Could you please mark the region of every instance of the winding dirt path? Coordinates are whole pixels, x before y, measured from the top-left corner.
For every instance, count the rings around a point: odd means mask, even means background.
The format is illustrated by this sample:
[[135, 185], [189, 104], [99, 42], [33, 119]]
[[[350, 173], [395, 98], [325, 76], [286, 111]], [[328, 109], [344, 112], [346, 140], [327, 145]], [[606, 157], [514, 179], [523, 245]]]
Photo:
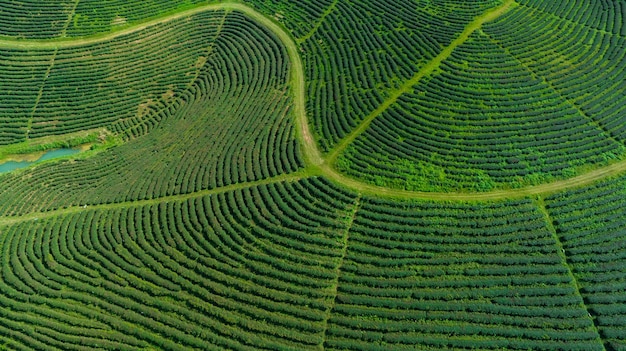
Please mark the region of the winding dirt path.
[[[477, 18], [447, 47], [434, 59], [425, 66], [364, 120], [352, 133], [345, 138], [324, 158], [321, 153], [310, 129], [305, 107], [306, 95], [304, 69], [297, 44], [292, 37], [280, 24], [251, 8], [239, 3], [225, 3], [205, 5], [141, 23], [113, 32], [89, 37], [72, 39], [62, 38], [43, 40], [0, 39], [0, 47], [22, 49], [58, 49], [95, 44], [146, 29], [152, 26], [182, 18], [206, 11], [222, 10], [242, 12], [268, 29], [285, 45], [292, 66], [290, 80], [293, 92], [296, 133], [301, 144], [307, 166], [304, 170], [291, 174], [271, 178], [261, 181], [238, 184], [215, 189], [145, 201], [129, 202], [89, 207], [107, 209], [142, 205], [166, 201], [181, 201], [211, 194], [277, 182], [292, 181], [316, 175], [322, 175], [342, 185], [364, 194], [407, 199], [422, 199], [468, 201], [497, 200], [547, 194], [590, 184], [606, 178], [626, 173], [626, 159], [605, 167], [599, 168], [573, 178], [540, 185], [516, 189], [497, 190], [479, 193], [441, 193], [399, 190], [372, 185], [339, 173], [332, 165], [340, 153], [359, 135], [365, 131], [371, 122], [421, 79], [435, 70], [456, 48], [467, 40], [471, 34], [485, 23], [495, 19], [517, 4], [514, 0], [507, 0], [502, 5], [487, 12]], [[29, 214], [25, 216], [0, 218], [0, 226], [27, 220], [41, 218], [43, 214]], [[47, 217], [82, 211], [82, 207], [50, 211], [43, 216]]]

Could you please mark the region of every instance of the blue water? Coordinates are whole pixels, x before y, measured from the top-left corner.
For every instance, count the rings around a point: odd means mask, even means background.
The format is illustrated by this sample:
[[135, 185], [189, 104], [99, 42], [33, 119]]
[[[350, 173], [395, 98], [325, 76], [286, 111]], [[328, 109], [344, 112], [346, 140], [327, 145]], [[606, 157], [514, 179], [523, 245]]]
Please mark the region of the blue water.
[[58, 149], [56, 150], [52, 150], [47, 152], [43, 155], [37, 160], [32, 162], [24, 161], [19, 162], [11, 161], [0, 164], [0, 173], [8, 172], [16, 169], [23, 168], [35, 163], [47, 160], [65, 156], [75, 154], [81, 151], [77, 149]]

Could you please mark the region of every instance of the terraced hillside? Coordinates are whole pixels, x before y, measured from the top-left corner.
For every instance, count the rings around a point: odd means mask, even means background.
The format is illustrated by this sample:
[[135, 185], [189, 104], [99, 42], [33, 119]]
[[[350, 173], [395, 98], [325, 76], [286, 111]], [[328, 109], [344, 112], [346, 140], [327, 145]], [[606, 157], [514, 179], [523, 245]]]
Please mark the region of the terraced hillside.
[[626, 165], [624, 147], [626, 52], [622, 2], [513, 0], [449, 1], [260, 1], [206, 3], [198, 1], [64, 1], [0, 0], [0, 154], [84, 143], [82, 153], [0, 175], [0, 350], [626, 350], [623, 252]]

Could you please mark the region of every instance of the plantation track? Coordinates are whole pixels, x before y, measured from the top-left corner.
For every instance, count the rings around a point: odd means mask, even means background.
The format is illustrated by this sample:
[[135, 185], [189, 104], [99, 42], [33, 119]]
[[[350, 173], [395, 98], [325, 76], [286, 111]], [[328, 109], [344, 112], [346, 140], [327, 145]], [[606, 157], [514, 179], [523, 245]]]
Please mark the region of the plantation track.
[[[467, 41], [470, 36], [484, 24], [497, 18], [518, 4], [513, 0], [507, 0], [501, 5], [484, 13], [469, 24], [464, 31], [413, 77], [390, 95], [388, 99], [367, 117], [348, 135], [341, 140], [324, 158], [311, 131], [305, 108], [305, 75], [298, 45], [292, 36], [273, 20], [245, 5], [237, 3], [224, 3], [205, 5], [154, 19], [105, 34], [74, 39], [64, 38], [41, 40], [0, 39], [0, 48], [33, 49], [57, 49], [75, 47], [106, 42], [118, 37], [141, 31], [153, 26], [207, 11], [218, 10], [237, 11], [241, 12], [272, 32], [286, 48], [290, 59], [290, 80], [293, 90], [295, 121], [297, 137], [301, 144], [307, 168], [298, 172], [274, 177], [259, 181], [240, 183], [212, 189], [172, 196], [161, 197], [149, 200], [108, 204], [90, 207], [106, 209], [120, 208], [184, 200], [258, 185], [297, 180], [312, 176], [321, 175], [358, 192], [371, 195], [408, 199], [474, 201], [489, 200], [498, 200], [554, 193], [563, 190], [587, 185], [603, 179], [626, 173], [626, 160], [592, 170], [584, 174], [568, 179], [516, 189], [508, 189], [474, 193], [432, 192], [409, 191], [389, 188], [372, 185], [344, 175], [334, 169], [335, 160], [357, 137], [365, 131], [371, 122], [393, 104], [403, 94], [409, 91], [420, 80], [435, 71], [445, 59], [451, 55], [455, 48]], [[6, 225], [48, 217], [79, 212], [83, 207], [72, 207], [49, 212], [0, 218], [0, 225]], [[332, 5], [327, 12], [334, 10]]]
[[626, 161], [620, 161], [608, 166], [599, 168], [575, 177], [544, 184], [516, 189], [511, 189], [497, 190], [486, 192], [464, 193], [457, 192], [443, 193], [429, 192], [409, 191], [387, 188], [364, 183], [360, 181], [341, 174], [328, 166], [324, 165], [322, 173], [334, 181], [350, 188], [356, 190], [365, 194], [406, 199], [470, 201], [499, 200], [519, 198], [530, 196], [556, 193], [563, 190], [585, 186], [607, 178], [616, 176], [626, 172]]

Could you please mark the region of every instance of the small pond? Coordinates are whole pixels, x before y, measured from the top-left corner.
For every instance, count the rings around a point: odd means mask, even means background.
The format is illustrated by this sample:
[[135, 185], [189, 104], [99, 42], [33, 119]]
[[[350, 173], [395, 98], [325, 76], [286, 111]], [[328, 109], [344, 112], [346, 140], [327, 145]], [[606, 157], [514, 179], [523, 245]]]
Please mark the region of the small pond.
[[40, 162], [47, 160], [65, 156], [75, 154], [81, 151], [78, 149], [72, 149], [66, 148], [64, 149], [59, 149], [48, 151], [35, 161], [9, 161], [4, 163], [0, 163], [0, 173], [8, 172], [16, 169], [23, 168], [35, 163]]

